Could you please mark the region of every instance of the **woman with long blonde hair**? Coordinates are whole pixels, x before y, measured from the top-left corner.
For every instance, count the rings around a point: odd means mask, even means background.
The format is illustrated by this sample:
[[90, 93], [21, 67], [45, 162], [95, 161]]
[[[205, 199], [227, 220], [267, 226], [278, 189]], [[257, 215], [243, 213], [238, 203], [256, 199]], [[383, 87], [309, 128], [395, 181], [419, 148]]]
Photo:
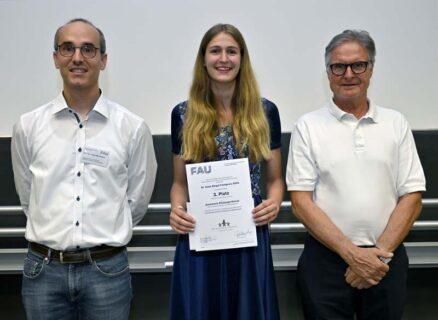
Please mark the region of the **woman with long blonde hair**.
[[[187, 320], [206, 319], [265, 319], [274, 320], [279, 318], [277, 298], [269, 236], [268, 224], [277, 217], [283, 196], [284, 186], [281, 174], [281, 128], [277, 107], [269, 100], [261, 98], [251, 65], [246, 45], [242, 35], [238, 29], [228, 24], [217, 24], [208, 30], [202, 39], [195, 63], [193, 79], [188, 100], [177, 105], [172, 112], [173, 183], [170, 194], [171, 204], [170, 224], [175, 231], [180, 234], [174, 259], [169, 319]], [[252, 247], [202, 252], [190, 251], [187, 234], [196, 228], [194, 217], [186, 209], [188, 194], [185, 167], [187, 163], [245, 158], [249, 158], [249, 168], [255, 208], [252, 213], [257, 232], [257, 247]], [[262, 199], [260, 187], [261, 162], [265, 162], [266, 200]]]

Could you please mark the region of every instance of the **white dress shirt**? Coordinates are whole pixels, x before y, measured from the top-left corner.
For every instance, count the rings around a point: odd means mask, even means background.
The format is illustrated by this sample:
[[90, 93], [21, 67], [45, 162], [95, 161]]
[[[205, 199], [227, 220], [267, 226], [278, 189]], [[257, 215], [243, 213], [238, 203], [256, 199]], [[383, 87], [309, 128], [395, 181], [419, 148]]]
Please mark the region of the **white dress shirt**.
[[121, 106], [101, 96], [94, 107], [82, 122], [79, 117], [67, 104], [62, 94], [49, 103], [21, 116], [18, 122], [14, 125], [11, 146], [12, 160], [16, 189], [27, 218], [26, 239], [59, 250], [66, 250], [91, 247], [104, 244], [112, 246], [126, 245], [131, 238], [133, 226], [140, 222], [146, 211], [153, 190], [157, 167], [151, 133], [144, 120]]
[[379, 107], [370, 102], [368, 113], [358, 120], [354, 116], [343, 111], [332, 102], [325, 107], [305, 115], [299, 119], [292, 134], [286, 176], [288, 190], [313, 191], [314, 201], [330, 218], [339, 229], [356, 245], [375, 245], [377, 240], [384, 230], [400, 196], [408, 193], [425, 190], [425, 179], [410, 128], [405, 118], [397, 111]]

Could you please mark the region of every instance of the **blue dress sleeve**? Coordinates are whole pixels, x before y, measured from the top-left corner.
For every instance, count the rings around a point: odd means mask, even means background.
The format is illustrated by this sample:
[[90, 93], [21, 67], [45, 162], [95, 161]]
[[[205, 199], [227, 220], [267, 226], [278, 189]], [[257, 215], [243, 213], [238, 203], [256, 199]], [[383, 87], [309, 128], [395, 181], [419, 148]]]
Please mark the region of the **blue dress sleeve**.
[[172, 149], [172, 153], [178, 155], [181, 153], [182, 141], [182, 133], [183, 121], [187, 104], [186, 102], [182, 102], [173, 108], [171, 115], [171, 135]]
[[270, 146], [271, 150], [281, 147], [281, 125], [279, 113], [277, 106], [272, 102], [264, 98], [263, 97], [262, 101], [265, 111], [270, 129]]

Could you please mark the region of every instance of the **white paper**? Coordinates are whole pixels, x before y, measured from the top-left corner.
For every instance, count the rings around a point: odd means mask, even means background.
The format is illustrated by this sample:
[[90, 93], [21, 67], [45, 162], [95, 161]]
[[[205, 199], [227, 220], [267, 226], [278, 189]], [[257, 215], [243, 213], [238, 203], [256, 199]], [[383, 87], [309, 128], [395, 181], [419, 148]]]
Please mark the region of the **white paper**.
[[190, 201], [187, 211], [195, 217], [196, 221], [195, 231], [189, 234], [190, 248], [199, 251], [213, 250], [257, 246], [256, 227], [253, 220], [252, 213], [254, 206], [251, 189], [248, 158], [209, 162], [186, 165], [186, 169]]

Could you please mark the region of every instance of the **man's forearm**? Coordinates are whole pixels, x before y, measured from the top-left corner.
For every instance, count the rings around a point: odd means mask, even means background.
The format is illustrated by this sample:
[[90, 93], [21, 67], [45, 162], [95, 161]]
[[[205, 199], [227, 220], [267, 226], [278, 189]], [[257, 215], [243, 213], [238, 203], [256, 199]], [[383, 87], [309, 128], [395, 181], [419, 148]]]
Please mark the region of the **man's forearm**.
[[349, 265], [353, 272], [371, 284], [377, 284], [389, 269], [387, 265], [382, 262], [379, 257], [388, 257], [392, 254], [381, 249], [375, 248], [361, 248], [352, 243], [332, 221], [325, 212], [314, 203], [311, 192], [293, 191], [291, 197], [294, 212], [297, 217], [306, 227], [311, 234], [320, 242], [328, 248], [336, 253]]
[[345, 260], [350, 255], [354, 245], [331, 220], [324, 211], [319, 208], [313, 201], [311, 197], [311, 193], [298, 191], [291, 192], [291, 196], [293, 211], [296, 216], [306, 227], [310, 234], [327, 247], [338, 254]]
[[392, 252], [399, 246], [410, 230], [413, 224], [420, 214], [422, 205], [421, 202], [421, 192], [415, 192], [413, 193], [409, 193], [400, 197], [397, 205], [394, 210], [384, 231], [377, 241], [377, 247]]

